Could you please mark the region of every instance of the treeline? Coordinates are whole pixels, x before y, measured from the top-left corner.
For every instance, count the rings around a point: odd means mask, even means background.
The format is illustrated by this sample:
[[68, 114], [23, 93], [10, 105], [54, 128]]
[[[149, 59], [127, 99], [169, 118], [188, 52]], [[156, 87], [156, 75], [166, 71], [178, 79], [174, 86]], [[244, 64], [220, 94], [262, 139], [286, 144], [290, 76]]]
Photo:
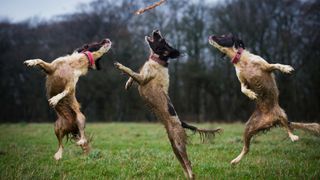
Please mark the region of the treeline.
[[291, 75], [275, 73], [280, 91], [280, 103], [287, 113], [290, 120], [319, 121], [320, 117], [320, 52], [319, 48], [320, 36], [320, 1], [241, 0], [222, 1], [218, 4], [212, 4], [201, 1], [177, 0], [171, 0], [155, 9], [138, 16], [132, 15], [134, 11], [147, 5], [151, 1], [130, 1], [126, 0], [116, 1], [97, 0], [76, 13], [57, 17], [49, 21], [28, 20], [18, 23], [2, 20], [0, 24], [0, 74], [1, 78], [0, 87], [0, 121], [7, 121], [11, 122], [24, 121], [46, 122], [55, 120], [55, 113], [49, 106], [45, 96], [45, 75], [38, 70], [26, 68], [22, 63], [26, 59], [40, 58], [50, 62], [60, 56], [70, 53], [76, 48], [87, 42], [98, 41], [106, 37], [110, 38], [113, 42], [112, 50], [102, 59], [102, 71], [92, 71], [86, 76], [81, 78], [77, 87], [77, 96], [87, 117], [88, 121], [154, 121], [154, 117], [146, 108], [135, 87], [127, 92], [123, 88], [127, 78], [113, 68], [113, 61], [118, 61], [135, 70], [139, 69], [150, 54], [148, 48], [144, 41], [144, 36], [148, 34], [154, 29], [160, 29], [173, 46], [181, 50], [185, 56], [170, 62], [170, 96], [180, 117], [186, 120], [198, 122], [207, 121], [246, 121], [253, 109], [254, 104], [242, 93], [233, 67], [228, 59], [224, 58], [213, 48], [208, 44], [208, 35], [215, 34], [233, 33], [241, 37], [249, 50], [264, 57], [268, 62], [290, 64], [295, 68], [295, 72]]

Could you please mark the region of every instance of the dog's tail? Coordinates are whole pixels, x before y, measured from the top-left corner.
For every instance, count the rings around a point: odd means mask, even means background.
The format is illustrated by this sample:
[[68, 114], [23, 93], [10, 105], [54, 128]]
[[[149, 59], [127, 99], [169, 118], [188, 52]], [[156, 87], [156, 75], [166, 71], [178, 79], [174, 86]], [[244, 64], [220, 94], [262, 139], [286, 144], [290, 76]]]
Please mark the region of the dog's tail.
[[290, 122], [290, 127], [294, 129], [300, 129], [307, 132], [311, 133], [317, 136], [320, 136], [320, 124], [318, 123], [304, 123], [294, 122]]
[[200, 139], [203, 143], [204, 142], [208, 139], [210, 140], [211, 139], [218, 133], [220, 134], [223, 130], [221, 128], [213, 129], [206, 129], [198, 128], [194, 126], [190, 125], [185, 122], [181, 121], [181, 124], [183, 128], [188, 129], [195, 133], [199, 133], [200, 137]]
[[[209, 139], [209, 140], [213, 138], [213, 136], [214, 138], [216, 133], [221, 133], [222, 131], [222, 129], [221, 128], [213, 129], [213, 130], [197, 128], [197, 127], [190, 125], [185, 122], [180, 120], [182, 128], [188, 129], [194, 132], [195, 133], [199, 133], [200, 137], [200, 140], [203, 142], [205, 142], [205, 140]], [[168, 102], [167, 103], [168, 107], [168, 111], [171, 116], [176, 116], [177, 118], [177, 114], [169, 97], [166, 93], [163, 93], [166, 98]]]

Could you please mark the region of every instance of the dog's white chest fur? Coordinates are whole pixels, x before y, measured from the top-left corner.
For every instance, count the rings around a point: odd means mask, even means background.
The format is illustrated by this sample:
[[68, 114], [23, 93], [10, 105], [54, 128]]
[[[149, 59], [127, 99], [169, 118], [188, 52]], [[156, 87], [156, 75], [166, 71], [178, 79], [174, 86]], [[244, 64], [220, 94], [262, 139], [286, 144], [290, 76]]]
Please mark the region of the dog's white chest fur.
[[235, 68], [237, 77], [239, 78], [240, 76], [240, 69], [236, 67]]
[[144, 72], [142, 73], [150, 73], [155, 74], [155, 78], [151, 81], [156, 81], [157, 83], [158, 84], [162, 86], [163, 90], [167, 93], [169, 88], [169, 77], [168, 68], [167, 68], [152, 60], [149, 60], [145, 65], [145, 66], [143, 69]]
[[74, 70], [74, 75], [75, 77], [79, 77], [86, 74], [87, 70], [81, 69], [78, 69]]

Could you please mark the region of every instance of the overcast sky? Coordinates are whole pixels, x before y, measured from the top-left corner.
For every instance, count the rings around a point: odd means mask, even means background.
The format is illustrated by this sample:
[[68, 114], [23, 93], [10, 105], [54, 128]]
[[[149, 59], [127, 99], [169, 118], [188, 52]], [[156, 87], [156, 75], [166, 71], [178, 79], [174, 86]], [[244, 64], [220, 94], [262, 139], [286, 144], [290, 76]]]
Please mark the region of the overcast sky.
[[[0, 11], [0, 19], [7, 19], [14, 22], [22, 21], [31, 18], [37, 17], [41, 19], [49, 19], [57, 15], [68, 14], [75, 12], [79, 8], [79, 4], [87, 4], [95, 0], [1, 0]], [[221, 1], [222, 0], [205, 0], [211, 2]], [[204, 1], [200, 0], [198, 1]]]
[[48, 19], [56, 15], [66, 14], [74, 12], [79, 8], [79, 4], [84, 3], [89, 3], [94, 0], [1, 0], [0, 11], [0, 19], [7, 18], [10, 20], [15, 22], [24, 20], [28, 18], [36, 17], [36, 16], [41, 18]]

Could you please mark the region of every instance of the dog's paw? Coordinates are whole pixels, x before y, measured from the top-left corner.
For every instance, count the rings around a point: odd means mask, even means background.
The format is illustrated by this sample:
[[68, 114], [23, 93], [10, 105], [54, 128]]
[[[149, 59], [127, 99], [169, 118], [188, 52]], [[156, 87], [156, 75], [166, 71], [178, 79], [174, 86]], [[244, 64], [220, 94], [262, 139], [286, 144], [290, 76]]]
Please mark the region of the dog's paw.
[[293, 72], [294, 70], [294, 68], [292, 66], [288, 65], [283, 65], [283, 67], [282, 65], [280, 69], [281, 71], [281, 72], [289, 74]]
[[289, 134], [289, 136], [292, 142], [298, 141], [299, 140], [299, 136], [293, 134]]
[[133, 83], [133, 81], [129, 79], [126, 83], [125, 86], [125, 90], [129, 90], [130, 86], [131, 87]]
[[59, 160], [62, 158], [62, 152], [60, 151], [59, 150], [56, 154], [55, 152], [54, 159], [58, 161]]
[[88, 142], [87, 141], [86, 139], [81, 139], [77, 142], [75, 143], [80, 146], [82, 145], [84, 145]]
[[48, 101], [50, 105], [50, 106], [55, 107], [59, 101], [61, 99], [59, 97], [55, 96], [51, 98], [48, 100]]
[[122, 70], [123, 70], [124, 66], [120, 63], [119, 62], [115, 62], [114, 65], [117, 69]]
[[114, 65], [117, 69], [120, 69], [120, 66], [123, 65], [118, 62], [115, 62]]
[[27, 60], [23, 62], [25, 63], [24, 64], [27, 66], [34, 66], [38, 64], [38, 60]]
[[251, 91], [247, 91], [246, 94], [251, 100], [253, 100], [257, 99], [257, 94], [254, 92], [250, 90]]
[[232, 160], [230, 163], [231, 165], [235, 165], [239, 163], [240, 160], [236, 158], [237, 159]]

